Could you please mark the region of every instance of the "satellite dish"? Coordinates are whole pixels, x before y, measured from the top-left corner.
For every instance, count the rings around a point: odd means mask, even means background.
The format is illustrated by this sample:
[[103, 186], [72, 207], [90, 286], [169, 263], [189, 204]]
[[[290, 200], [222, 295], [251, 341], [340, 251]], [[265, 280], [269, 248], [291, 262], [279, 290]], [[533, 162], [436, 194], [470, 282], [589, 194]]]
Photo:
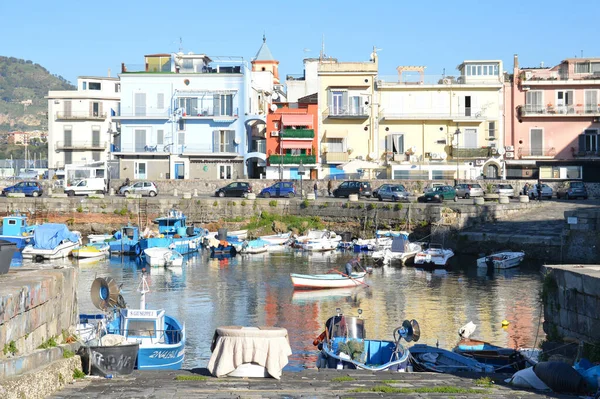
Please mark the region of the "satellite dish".
[[502, 147], [497, 150], [497, 151], [499, 155], [504, 155], [506, 152], [506, 150]]
[[273, 112], [275, 112], [278, 108], [276, 104], [271, 104], [270, 109]]
[[446, 152], [442, 152], [440, 155], [442, 160], [445, 160], [447, 158], [447, 154]]
[[110, 307], [113, 307], [119, 304], [120, 289], [116, 282], [113, 278], [101, 278], [99, 277], [94, 280], [90, 291], [92, 302], [98, 309], [105, 310]]

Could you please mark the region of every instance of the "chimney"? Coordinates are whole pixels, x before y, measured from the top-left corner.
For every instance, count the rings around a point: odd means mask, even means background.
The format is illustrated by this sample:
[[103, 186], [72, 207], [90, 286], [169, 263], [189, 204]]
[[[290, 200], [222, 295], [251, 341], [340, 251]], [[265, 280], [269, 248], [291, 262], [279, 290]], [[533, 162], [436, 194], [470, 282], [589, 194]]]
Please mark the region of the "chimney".
[[514, 54], [514, 67], [515, 69], [519, 69], [518, 54]]

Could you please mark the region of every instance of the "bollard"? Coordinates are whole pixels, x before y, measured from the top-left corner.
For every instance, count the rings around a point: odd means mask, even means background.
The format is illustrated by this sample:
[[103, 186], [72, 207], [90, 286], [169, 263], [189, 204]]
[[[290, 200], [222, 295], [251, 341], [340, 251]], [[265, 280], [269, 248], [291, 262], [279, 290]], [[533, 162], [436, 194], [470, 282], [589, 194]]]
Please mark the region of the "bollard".
[[483, 205], [485, 203], [485, 199], [482, 197], [475, 197], [474, 200], [474, 204], [479, 205]]
[[351, 202], [358, 202], [358, 194], [350, 194], [348, 198], [348, 201]]
[[194, 189], [193, 194], [194, 197], [198, 197], [198, 190], [196, 189]]
[[173, 194], [176, 198], [178, 195], [178, 190], [176, 189], [174, 189]]
[[316, 200], [315, 194], [313, 193], [307, 193], [306, 195], [306, 199], [309, 200]]
[[50, 186], [47, 191], [48, 196], [51, 196], [53, 192], [52, 193], [52, 189]]
[[528, 203], [530, 200], [528, 195], [520, 195], [519, 198], [519, 202], [522, 203]]
[[508, 196], [501, 195], [499, 198], [499, 203], [502, 204], [506, 204], [510, 203], [510, 200]]
[[256, 194], [254, 193], [249, 193], [248, 192], [247, 197], [248, 200], [252, 200], [256, 199]]
[[115, 190], [114, 188], [110, 188], [109, 193], [110, 196], [114, 196], [115, 194]]

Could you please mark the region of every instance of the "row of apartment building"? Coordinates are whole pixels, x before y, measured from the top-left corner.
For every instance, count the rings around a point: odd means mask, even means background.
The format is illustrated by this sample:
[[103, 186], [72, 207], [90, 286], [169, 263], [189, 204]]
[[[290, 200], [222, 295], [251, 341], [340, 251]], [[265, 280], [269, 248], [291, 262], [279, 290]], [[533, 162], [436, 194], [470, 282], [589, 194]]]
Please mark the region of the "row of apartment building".
[[285, 88], [279, 77], [278, 64], [264, 40], [258, 52], [249, 64], [240, 57], [210, 57], [204, 54], [182, 53], [145, 55], [143, 65], [123, 65], [118, 78], [79, 77], [77, 91], [52, 91], [48, 93], [49, 136], [49, 167], [58, 169], [67, 164], [118, 159], [120, 178], [143, 179], [296, 178], [301, 164], [313, 179], [335, 177], [350, 172], [351, 160], [363, 160], [378, 176], [399, 179], [448, 179], [491, 178], [598, 179], [600, 112], [600, 59], [568, 58], [555, 67], [520, 68], [516, 54], [512, 73], [506, 73], [500, 60], [466, 60], [458, 66], [456, 76], [427, 76], [424, 66], [398, 66], [396, 77], [379, 76], [376, 50], [366, 62], [343, 62], [324, 56], [304, 60], [304, 74], [286, 76]]

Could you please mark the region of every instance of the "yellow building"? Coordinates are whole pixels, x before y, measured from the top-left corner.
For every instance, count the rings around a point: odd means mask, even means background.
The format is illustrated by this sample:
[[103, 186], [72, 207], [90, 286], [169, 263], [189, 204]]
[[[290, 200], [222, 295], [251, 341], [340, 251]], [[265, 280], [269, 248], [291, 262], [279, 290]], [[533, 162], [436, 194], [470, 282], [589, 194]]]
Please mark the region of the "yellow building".
[[386, 165], [390, 178], [407, 180], [454, 179], [472, 179], [484, 175], [489, 178], [498, 178], [505, 174], [502, 160], [504, 139], [503, 112], [504, 107], [503, 86], [504, 76], [501, 61], [465, 61], [458, 66], [459, 76], [425, 76], [425, 66], [399, 66], [397, 77], [388, 78], [380, 76], [376, 80], [377, 102], [373, 108], [378, 108], [377, 134], [378, 144], [372, 147], [377, 153], [379, 159]]
[[335, 59], [320, 58], [318, 66], [318, 75], [319, 87], [318, 98], [320, 119], [319, 132], [320, 151], [322, 161], [319, 173], [319, 178], [344, 172], [336, 167], [354, 158], [367, 159], [378, 154], [378, 143], [376, 126], [371, 122], [377, 119], [377, 110], [372, 105], [372, 100], [375, 96], [375, 82], [378, 69], [377, 55], [374, 51], [369, 62], [339, 62]]

